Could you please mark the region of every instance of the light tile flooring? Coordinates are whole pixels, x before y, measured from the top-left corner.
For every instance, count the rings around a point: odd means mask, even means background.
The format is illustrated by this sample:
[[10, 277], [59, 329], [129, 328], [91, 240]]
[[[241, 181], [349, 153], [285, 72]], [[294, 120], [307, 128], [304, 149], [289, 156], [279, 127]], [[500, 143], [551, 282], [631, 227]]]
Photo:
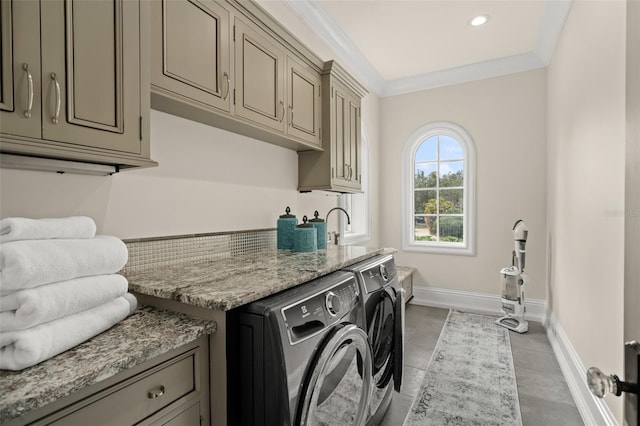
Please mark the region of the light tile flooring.
[[[529, 322], [529, 333], [521, 334], [510, 332], [510, 337], [523, 423], [524, 426], [571, 426], [584, 424], [571, 396], [543, 327], [540, 323]], [[394, 393], [392, 402], [386, 415], [382, 421], [381, 426], [398, 426], [402, 424], [420, 387], [428, 364], [449, 310], [407, 304], [406, 314], [405, 347], [405, 357], [402, 392]]]

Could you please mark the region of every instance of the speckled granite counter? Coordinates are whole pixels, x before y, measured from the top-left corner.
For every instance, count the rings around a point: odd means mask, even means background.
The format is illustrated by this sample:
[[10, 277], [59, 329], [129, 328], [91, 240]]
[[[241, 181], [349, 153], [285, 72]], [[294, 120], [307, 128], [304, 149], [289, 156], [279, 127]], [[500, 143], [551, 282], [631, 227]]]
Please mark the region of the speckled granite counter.
[[140, 364], [147, 360], [189, 343], [204, 335], [215, 333], [216, 323], [149, 307], [141, 307], [129, 317], [105, 332], [80, 345], [35, 366], [18, 372], [0, 371], [0, 423], [13, 419], [28, 411], [36, 409], [81, 389], [111, 377], [124, 370]]
[[281, 250], [266, 250], [256, 253], [219, 259], [159, 266], [145, 270], [126, 273], [130, 290], [138, 293], [181, 302], [190, 305], [221, 311], [226, 311], [303, 283], [382, 253], [394, 253], [394, 249], [372, 248], [357, 246], [335, 246], [322, 251], [311, 253], [297, 253]]
[[401, 282], [416, 271], [416, 268], [403, 266], [396, 265], [396, 269], [398, 276], [398, 280]]

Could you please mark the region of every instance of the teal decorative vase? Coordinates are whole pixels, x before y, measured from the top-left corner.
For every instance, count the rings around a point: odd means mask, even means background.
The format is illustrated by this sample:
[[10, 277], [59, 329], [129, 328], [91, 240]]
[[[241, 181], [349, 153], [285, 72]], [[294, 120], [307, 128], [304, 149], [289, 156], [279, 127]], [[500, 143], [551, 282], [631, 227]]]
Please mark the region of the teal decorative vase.
[[317, 249], [317, 231], [315, 227], [309, 223], [307, 223], [307, 216], [303, 216], [303, 224], [298, 225], [294, 231], [294, 252], [315, 252]]
[[286, 206], [285, 214], [280, 216], [277, 221], [277, 249], [281, 249], [292, 250], [294, 247], [294, 231], [297, 225], [297, 219], [295, 215], [290, 214], [290, 208]]
[[314, 218], [309, 221], [312, 225], [317, 231], [317, 249], [320, 250], [326, 249], [327, 245], [327, 224], [325, 220], [318, 217], [319, 215], [317, 209], [314, 213]]

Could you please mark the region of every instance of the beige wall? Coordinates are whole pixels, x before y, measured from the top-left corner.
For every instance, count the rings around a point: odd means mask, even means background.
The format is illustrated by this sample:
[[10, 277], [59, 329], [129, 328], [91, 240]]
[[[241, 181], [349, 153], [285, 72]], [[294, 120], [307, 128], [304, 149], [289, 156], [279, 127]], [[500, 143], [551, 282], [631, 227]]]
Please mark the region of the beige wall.
[[37, 218], [73, 215], [87, 215], [93, 217], [98, 226], [98, 232], [129, 238], [276, 227], [277, 218], [288, 204], [300, 220], [304, 214], [311, 216], [316, 208], [323, 215], [337, 203], [337, 195], [313, 194], [301, 194], [297, 192], [297, 152], [156, 111], [152, 111], [151, 120], [152, 158], [160, 163], [160, 167], [122, 172], [109, 177], [105, 177], [0, 169], [0, 217], [21, 216]]
[[[624, 175], [625, 115], [624, 109], [625, 45], [625, 1], [598, 2], [578, 0], [574, 2], [548, 71], [548, 180], [549, 304], [586, 367], [594, 365], [607, 372], [621, 373], [623, 369], [623, 314]], [[608, 402], [619, 421], [622, 417], [622, 398], [607, 398]]]
[[529, 229], [527, 249], [527, 268], [530, 278], [527, 294], [530, 298], [545, 299], [545, 243], [546, 221], [545, 217], [546, 161], [545, 129], [546, 125], [546, 90], [545, 69], [511, 75], [382, 99], [381, 116], [383, 117], [381, 135], [381, 192], [384, 196], [381, 202], [381, 237], [384, 246], [401, 247], [401, 182], [402, 150], [407, 139], [416, 129], [430, 122], [447, 121], [456, 123], [466, 129], [475, 142], [477, 157], [477, 197], [476, 256], [442, 255], [400, 251], [396, 257], [399, 264], [416, 267], [418, 271], [414, 279], [416, 285], [498, 295], [501, 291], [499, 272], [501, 268], [510, 265], [513, 246], [512, 226], [518, 218], [525, 220]]

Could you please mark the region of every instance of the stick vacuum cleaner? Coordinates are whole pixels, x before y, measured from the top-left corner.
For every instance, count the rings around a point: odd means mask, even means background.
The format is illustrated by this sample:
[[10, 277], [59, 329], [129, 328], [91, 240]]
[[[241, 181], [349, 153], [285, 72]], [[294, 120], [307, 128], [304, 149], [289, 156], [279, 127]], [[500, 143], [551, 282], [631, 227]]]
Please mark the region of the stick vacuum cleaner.
[[525, 257], [526, 253], [525, 249], [528, 231], [524, 221], [518, 220], [514, 225], [513, 230], [515, 249], [512, 254], [512, 265], [501, 270], [502, 296], [502, 312], [506, 315], [496, 320], [496, 324], [500, 325], [519, 333], [524, 333], [528, 331], [528, 323], [525, 319], [526, 308], [524, 303], [525, 299], [524, 294], [524, 288], [528, 278], [524, 271], [525, 269]]

